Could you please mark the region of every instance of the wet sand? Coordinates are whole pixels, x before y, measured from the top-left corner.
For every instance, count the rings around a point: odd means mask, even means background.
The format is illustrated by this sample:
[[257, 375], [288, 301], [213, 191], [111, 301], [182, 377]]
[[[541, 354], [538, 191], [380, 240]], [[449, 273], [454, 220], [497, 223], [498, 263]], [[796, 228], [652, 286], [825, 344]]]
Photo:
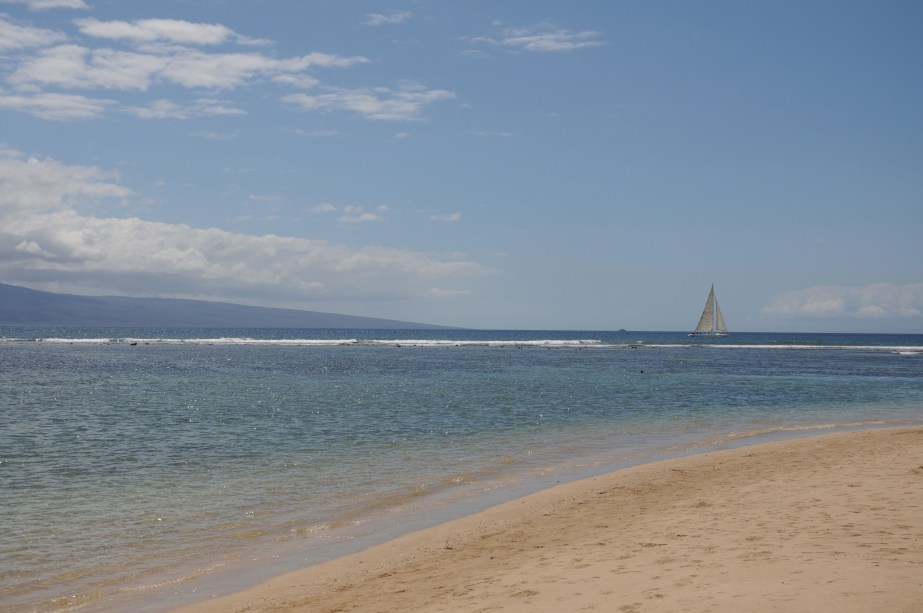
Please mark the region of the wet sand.
[[463, 611], [802, 611], [846, 613], [852, 611], [923, 611], [923, 427], [840, 433], [714, 452], [653, 463], [563, 485], [336, 560], [283, 575], [251, 589], [184, 608], [183, 612], [274, 611], [330, 612]]

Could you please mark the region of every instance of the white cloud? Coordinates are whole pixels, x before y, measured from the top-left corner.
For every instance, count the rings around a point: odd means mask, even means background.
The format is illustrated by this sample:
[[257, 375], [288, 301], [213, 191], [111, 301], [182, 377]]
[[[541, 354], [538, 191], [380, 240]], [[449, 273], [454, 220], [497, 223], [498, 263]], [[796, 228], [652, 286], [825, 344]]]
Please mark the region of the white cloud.
[[[67, 165], [51, 159], [28, 158], [12, 149], [0, 149], [0, 276], [7, 282], [86, 293], [94, 292], [199, 297], [206, 295], [220, 299], [272, 302], [322, 297], [342, 300], [419, 295], [438, 282], [490, 272], [477, 263], [407, 250], [372, 246], [355, 249], [321, 240], [269, 235], [248, 235], [215, 228], [200, 229], [180, 224], [156, 223], [134, 217], [100, 218], [81, 213], [81, 209], [131, 197], [132, 191], [118, 183], [118, 176], [95, 167]], [[349, 214], [363, 215], [360, 209], [349, 207]]]
[[[380, 215], [364, 211], [361, 207], [348, 205], [343, 208], [344, 214], [339, 217], [338, 221], [345, 223], [356, 223], [383, 222], [384, 218]], [[387, 212], [388, 206], [380, 206], [376, 209], [380, 212]]]
[[208, 140], [223, 142], [231, 141], [238, 138], [239, 134], [237, 131], [231, 132], [219, 132], [203, 130], [201, 131], [194, 132], [195, 135]]
[[311, 79], [299, 73], [313, 66], [347, 66], [368, 61], [360, 57], [345, 58], [326, 54], [315, 54], [279, 60], [258, 53], [208, 53], [185, 48], [162, 54], [130, 52], [107, 49], [91, 49], [75, 45], [62, 45], [41, 51], [36, 57], [24, 61], [8, 80], [15, 85], [25, 87], [38, 85], [88, 89], [97, 88], [146, 91], [156, 79], [189, 88], [228, 89], [236, 88], [255, 78], [266, 77], [284, 82], [288, 76], [294, 79]]
[[117, 102], [113, 100], [89, 98], [84, 96], [67, 94], [47, 93], [20, 95], [6, 95], [0, 91], [0, 107], [27, 113], [46, 120], [69, 120], [94, 118], [102, 115], [110, 108], [117, 106]]
[[15, 246], [15, 250], [27, 254], [35, 256], [40, 256], [47, 259], [53, 258], [54, 254], [44, 250], [38, 244], [33, 241], [23, 241]]
[[358, 213], [343, 215], [337, 220], [344, 223], [356, 223], [379, 222], [383, 222], [384, 220], [381, 216], [373, 213], [363, 212]]
[[143, 54], [105, 49], [95, 51], [76, 45], [62, 45], [43, 50], [35, 57], [24, 62], [8, 79], [12, 84], [22, 87], [45, 85], [79, 89], [96, 89], [145, 90], [149, 87], [152, 76], [167, 66], [165, 59]]
[[320, 81], [310, 75], [304, 74], [283, 74], [274, 76], [270, 79], [275, 83], [300, 89], [311, 89], [319, 85]]
[[115, 40], [126, 40], [137, 43], [156, 42], [166, 42], [190, 45], [215, 45], [228, 41], [242, 38], [232, 30], [220, 24], [195, 23], [181, 20], [167, 19], [144, 19], [133, 22], [119, 21], [102, 21], [92, 18], [85, 18], [74, 22], [83, 34], [94, 37]]
[[27, 158], [19, 151], [12, 149], [4, 149], [0, 158], [0, 220], [4, 221], [0, 228], [23, 215], [30, 215], [40, 212], [63, 210], [100, 199], [122, 199], [132, 195], [131, 190], [116, 183], [119, 175], [90, 166], [65, 165], [52, 159], [32, 157]]
[[523, 50], [542, 52], [566, 52], [578, 49], [599, 46], [604, 44], [599, 38], [601, 33], [591, 30], [587, 30], [576, 32], [561, 28], [551, 23], [544, 23], [535, 26], [523, 28], [505, 28], [499, 37], [481, 37], [471, 38], [472, 42], [477, 42]]
[[185, 51], [169, 58], [166, 64], [158, 74], [160, 78], [188, 88], [230, 89], [238, 87], [257, 76], [262, 76], [287, 69], [286, 62], [272, 59], [260, 54], [212, 54], [196, 51]]
[[59, 42], [65, 39], [64, 34], [50, 30], [14, 24], [8, 20], [6, 15], [0, 13], [0, 51], [22, 49], [34, 47], [42, 47]]
[[805, 317], [810, 318], [833, 318], [837, 317], [862, 318], [923, 317], [923, 284], [894, 285], [887, 283], [877, 283], [859, 287], [835, 286], [818, 286], [789, 292], [777, 297], [771, 304], [763, 308], [762, 312], [771, 316], [783, 318]]
[[331, 68], [347, 68], [359, 64], [363, 64], [371, 61], [363, 56], [342, 56], [317, 52], [313, 52], [304, 56], [288, 60], [288, 69], [293, 71], [304, 70], [314, 67]]
[[306, 111], [346, 111], [355, 113], [368, 119], [381, 120], [405, 121], [422, 119], [422, 111], [427, 105], [440, 101], [455, 98], [455, 93], [444, 90], [430, 90], [418, 84], [412, 83], [404, 83], [396, 90], [384, 87], [376, 88], [346, 89], [328, 88], [327, 92], [313, 95], [300, 93], [283, 96], [283, 101]]
[[29, 10], [36, 11], [59, 8], [82, 9], [87, 9], [90, 7], [82, 0], [0, 0], [0, 1], [11, 4], [19, 4], [26, 5]]
[[312, 212], [318, 214], [337, 212], [337, 207], [329, 203], [321, 203], [308, 209]]
[[[154, 100], [145, 107], [126, 107], [122, 110], [143, 119], [189, 119], [195, 117], [243, 115], [245, 112], [219, 100], [211, 99], [199, 99], [186, 104], [178, 104], [168, 100]], [[214, 140], [223, 140], [219, 137]]]
[[[134, 49], [93, 48], [82, 44], [64, 43], [66, 36], [58, 32], [17, 24], [0, 14], [0, 50], [38, 49], [10, 61], [7, 81], [13, 88], [13, 93], [0, 91], [4, 107], [49, 119], [80, 119], [97, 116], [108, 110], [123, 110], [143, 118], [172, 118], [185, 119], [198, 116], [244, 114], [232, 103], [207, 106], [160, 99], [124, 107], [117, 101], [54, 97], [49, 90], [56, 89], [55, 96], [70, 96], [69, 90], [103, 90], [144, 93], [155, 87], [168, 86], [203, 90], [233, 90], [260, 81], [269, 82], [282, 87], [309, 90], [320, 85], [320, 81], [307, 71], [328, 68], [345, 68], [369, 62], [369, 58], [316, 52], [285, 58], [277, 58], [258, 52], [211, 52], [203, 49], [223, 43], [252, 44], [259, 42], [245, 37], [220, 24], [209, 24], [167, 19], [149, 19], [132, 22], [80, 19], [73, 21], [84, 36], [135, 44]], [[30, 106], [29, 99], [38, 102], [38, 107]]]
[[279, 60], [260, 54], [212, 54], [188, 50], [171, 56], [163, 69], [158, 73], [159, 77], [185, 87], [196, 88], [235, 88], [256, 77], [268, 77], [281, 82], [296, 80], [300, 86], [305, 86], [312, 80], [301, 72], [313, 67], [347, 67], [369, 61], [362, 56], [343, 57], [319, 53]]
[[[117, 101], [100, 98], [92, 98], [70, 94], [40, 94], [6, 95], [0, 92], [0, 107], [22, 112], [44, 119], [63, 121], [99, 117], [111, 110], [118, 110], [143, 119], [188, 119], [192, 117], [212, 117], [226, 115], [243, 115], [244, 111], [219, 100], [204, 98], [181, 104], [167, 100], [154, 100], [144, 107], [120, 106]], [[202, 132], [202, 136], [218, 134]]]
[[281, 196], [272, 195], [250, 194], [248, 199], [253, 202], [278, 202], [282, 200]]
[[461, 217], [460, 213], [456, 212], [448, 215], [434, 215], [429, 218], [431, 221], [444, 222], [455, 222], [460, 221]]
[[[480, 60], [484, 59], [488, 59], [492, 56], [490, 54], [480, 49], [463, 49], [456, 52], [460, 55], [470, 58]], [[471, 39], [471, 40], [478, 41], [484, 41], [485, 39], [481, 38]]]
[[399, 24], [408, 20], [412, 17], [412, 13], [404, 11], [396, 11], [387, 15], [381, 14], [367, 14], [363, 24], [369, 26], [379, 26], [393, 24]]

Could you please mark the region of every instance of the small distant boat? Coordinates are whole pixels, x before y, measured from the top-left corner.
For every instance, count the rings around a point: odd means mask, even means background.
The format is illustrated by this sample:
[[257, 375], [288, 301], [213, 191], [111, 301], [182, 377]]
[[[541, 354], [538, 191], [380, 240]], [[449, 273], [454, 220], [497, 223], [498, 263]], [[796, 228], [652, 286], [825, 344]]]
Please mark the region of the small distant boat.
[[728, 336], [727, 328], [721, 311], [716, 298], [713, 285], [712, 285], [704, 308], [696, 329], [688, 336]]

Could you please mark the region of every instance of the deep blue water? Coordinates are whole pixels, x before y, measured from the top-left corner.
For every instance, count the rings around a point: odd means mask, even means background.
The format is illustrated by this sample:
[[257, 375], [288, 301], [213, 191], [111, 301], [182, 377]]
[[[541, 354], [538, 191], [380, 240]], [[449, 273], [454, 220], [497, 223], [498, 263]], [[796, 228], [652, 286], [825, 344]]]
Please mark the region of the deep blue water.
[[664, 332], [56, 329], [0, 328], [0, 603], [16, 610], [55, 610], [73, 606], [159, 610], [207, 590], [226, 589], [430, 522], [561, 480], [659, 456], [770, 436], [788, 436], [831, 428], [923, 423], [923, 335], [741, 334], [706, 340]]

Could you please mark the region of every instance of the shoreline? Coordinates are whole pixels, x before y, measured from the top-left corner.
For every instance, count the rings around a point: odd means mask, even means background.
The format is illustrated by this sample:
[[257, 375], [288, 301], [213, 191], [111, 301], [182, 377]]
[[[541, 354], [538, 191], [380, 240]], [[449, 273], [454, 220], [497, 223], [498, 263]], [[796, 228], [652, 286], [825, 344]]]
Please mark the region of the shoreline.
[[832, 433], [706, 452], [638, 465], [559, 485], [335, 559], [274, 577], [252, 588], [179, 607], [177, 613], [208, 613], [220, 611], [322, 611], [473, 610], [488, 609], [548, 611], [597, 607], [606, 611], [804, 609], [828, 611], [884, 609], [898, 611], [923, 609], [923, 427], [899, 427]]

